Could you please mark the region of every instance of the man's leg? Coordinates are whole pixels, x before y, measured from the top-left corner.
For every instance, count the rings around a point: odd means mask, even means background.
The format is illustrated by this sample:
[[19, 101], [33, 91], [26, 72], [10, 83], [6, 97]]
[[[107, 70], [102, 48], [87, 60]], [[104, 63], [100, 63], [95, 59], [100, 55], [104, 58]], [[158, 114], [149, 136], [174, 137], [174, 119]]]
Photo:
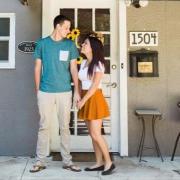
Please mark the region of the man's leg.
[[60, 128], [60, 137], [61, 153], [64, 165], [72, 165], [72, 157], [70, 154], [70, 132], [69, 127], [70, 117], [70, 113], [72, 102], [72, 92], [66, 92], [62, 93], [58, 93], [56, 99], [56, 101], [58, 116]]
[[38, 161], [44, 165], [45, 163], [45, 159], [49, 152], [49, 139], [50, 121], [52, 117], [52, 113], [55, 103], [55, 94], [51, 93], [47, 93], [40, 91], [38, 93], [38, 104], [40, 117], [39, 128], [38, 136], [36, 153], [37, 155], [37, 161]]

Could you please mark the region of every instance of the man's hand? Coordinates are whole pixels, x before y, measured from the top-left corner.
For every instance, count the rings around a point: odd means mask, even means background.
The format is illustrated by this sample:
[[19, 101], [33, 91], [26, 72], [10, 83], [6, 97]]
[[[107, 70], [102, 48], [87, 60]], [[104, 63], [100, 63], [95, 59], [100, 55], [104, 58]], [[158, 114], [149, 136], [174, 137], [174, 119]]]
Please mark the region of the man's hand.
[[39, 90], [40, 89], [35, 89], [36, 95], [38, 94]]
[[74, 101], [76, 105], [81, 99], [81, 97], [78, 91], [75, 91], [74, 94]]
[[72, 60], [71, 59], [70, 68], [70, 69], [74, 85], [74, 101], [76, 104], [79, 100], [80, 101], [81, 98], [80, 97], [79, 91], [78, 80], [78, 71], [77, 66], [76, 59]]

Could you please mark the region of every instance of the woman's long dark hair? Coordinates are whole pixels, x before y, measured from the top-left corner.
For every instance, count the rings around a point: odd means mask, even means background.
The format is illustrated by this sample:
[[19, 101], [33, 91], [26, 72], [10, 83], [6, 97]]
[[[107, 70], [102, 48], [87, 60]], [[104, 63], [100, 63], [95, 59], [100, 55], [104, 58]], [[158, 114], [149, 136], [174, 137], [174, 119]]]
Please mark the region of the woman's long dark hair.
[[90, 42], [90, 43], [92, 50], [92, 57], [93, 55], [91, 63], [89, 64], [88, 71], [88, 76], [91, 77], [93, 76], [93, 72], [95, 67], [98, 66], [99, 66], [99, 60], [103, 66], [105, 64], [104, 53], [104, 48], [102, 42], [96, 37], [92, 37], [91, 35], [87, 35], [84, 39], [84, 42], [87, 38]]

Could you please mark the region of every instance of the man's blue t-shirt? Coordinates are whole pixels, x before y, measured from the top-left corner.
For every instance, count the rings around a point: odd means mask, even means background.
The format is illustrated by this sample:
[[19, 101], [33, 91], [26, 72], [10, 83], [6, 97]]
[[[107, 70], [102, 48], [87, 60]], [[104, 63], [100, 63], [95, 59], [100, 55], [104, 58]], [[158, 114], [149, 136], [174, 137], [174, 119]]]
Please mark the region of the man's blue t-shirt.
[[38, 41], [35, 49], [34, 58], [37, 59], [41, 59], [42, 63], [42, 70], [40, 84], [40, 90], [46, 92], [54, 93], [59, 92], [64, 92], [71, 91], [71, 82], [70, 65], [70, 61], [79, 57], [79, 55], [78, 51], [74, 42], [68, 39], [63, 39], [59, 41], [54, 41], [49, 35], [48, 37], [41, 39]]

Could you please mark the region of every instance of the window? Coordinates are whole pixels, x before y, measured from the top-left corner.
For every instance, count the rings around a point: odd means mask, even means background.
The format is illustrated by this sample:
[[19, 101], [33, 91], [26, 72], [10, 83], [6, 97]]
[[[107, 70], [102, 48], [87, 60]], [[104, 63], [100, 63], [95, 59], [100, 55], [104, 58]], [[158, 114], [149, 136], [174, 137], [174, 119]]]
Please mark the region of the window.
[[0, 13], [0, 69], [14, 69], [15, 67], [15, 14], [13, 13]]

